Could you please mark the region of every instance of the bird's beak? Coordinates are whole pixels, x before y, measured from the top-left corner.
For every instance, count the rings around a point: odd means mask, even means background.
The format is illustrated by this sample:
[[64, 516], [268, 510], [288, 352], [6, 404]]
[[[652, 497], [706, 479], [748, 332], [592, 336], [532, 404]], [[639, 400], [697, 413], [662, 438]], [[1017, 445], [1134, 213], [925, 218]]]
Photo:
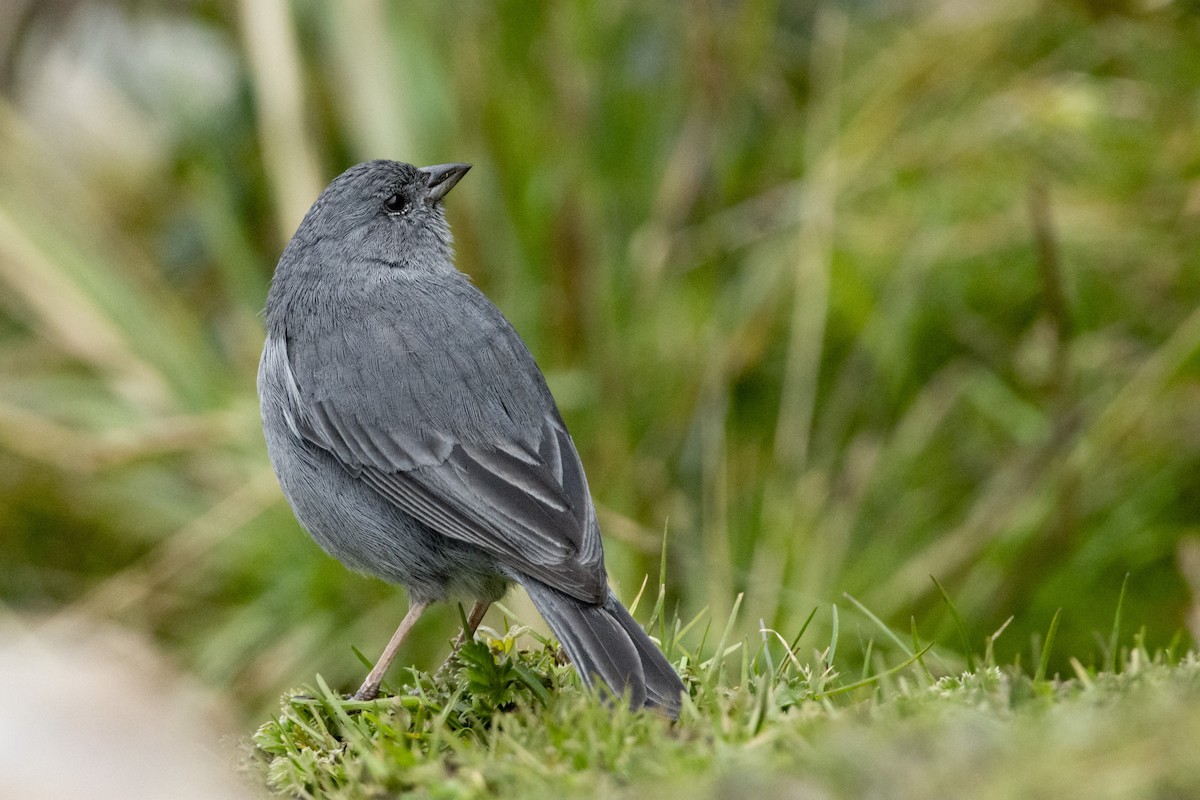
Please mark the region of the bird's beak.
[[429, 202], [434, 203], [440, 201], [457, 183], [471, 167], [471, 164], [459, 163], [448, 163], [439, 165], [423, 167], [417, 170], [427, 176], [428, 196]]

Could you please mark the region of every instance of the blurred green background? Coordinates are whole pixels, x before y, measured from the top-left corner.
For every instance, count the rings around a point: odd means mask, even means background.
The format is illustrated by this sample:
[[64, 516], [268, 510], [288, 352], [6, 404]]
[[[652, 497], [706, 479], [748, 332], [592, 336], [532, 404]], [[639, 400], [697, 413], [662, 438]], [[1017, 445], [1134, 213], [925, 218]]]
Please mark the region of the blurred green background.
[[[1055, 662], [1100, 660], [1124, 575], [1130, 574], [1123, 626], [1160, 646], [1196, 627], [1200, 569], [1200, 5], [1194, 2], [901, 2], [483, 3], [282, 0], [146, 3], [9, 0], [0, 16], [0, 599], [19, 612], [85, 611], [148, 632], [182, 666], [230, 694], [248, 715], [317, 672], [349, 689], [362, 677], [351, 644], [374, 657], [405, 609], [402, 592], [349, 572], [319, 551], [293, 520], [265, 460], [254, 388], [266, 286], [283, 245], [320, 189], [342, 170], [369, 157], [476, 165], [448, 202], [460, 264], [512, 319], [542, 366], [577, 442], [601, 511], [611, 576], [627, 602], [657, 569], [665, 530], [668, 609], [724, 616], [742, 592], [741, 634], [772, 626], [790, 639], [815, 606], [818, 647], [839, 604], [845, 658], [879, 631], [848, 609], [847, 592], [906, 637], [912, 624], [952, 670], [961, 647], [931, 574], [956, 602], [975, 650], [1012, 615], [995, 648], [1003, 659], [1022, 653], [1062, 608]], [[458, 613], [446, 607], [425, 618], [401, 661], [430, 667], [445, 650]]]

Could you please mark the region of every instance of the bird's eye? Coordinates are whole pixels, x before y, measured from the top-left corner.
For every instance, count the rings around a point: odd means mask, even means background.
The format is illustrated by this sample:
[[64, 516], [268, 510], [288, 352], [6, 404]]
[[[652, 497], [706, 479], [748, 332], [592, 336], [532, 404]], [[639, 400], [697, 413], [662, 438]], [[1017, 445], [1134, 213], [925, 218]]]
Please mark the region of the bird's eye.
[[403, 214], [407, 212], [410, 204], [402, 195], [397, 193], [392, 195], [383, 201], [383, 206], [385, 211], [389, 214]]

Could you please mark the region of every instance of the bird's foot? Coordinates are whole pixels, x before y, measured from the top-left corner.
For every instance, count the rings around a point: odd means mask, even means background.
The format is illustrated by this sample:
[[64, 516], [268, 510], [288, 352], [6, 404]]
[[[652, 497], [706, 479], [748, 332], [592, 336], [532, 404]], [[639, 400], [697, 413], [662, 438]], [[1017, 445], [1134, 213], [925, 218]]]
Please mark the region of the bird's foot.
[[350, 699], [360, 701], [371, 701], [377, 699], [379, 694], [380, 688], [378, 684], [372, 685], [366, 682]]

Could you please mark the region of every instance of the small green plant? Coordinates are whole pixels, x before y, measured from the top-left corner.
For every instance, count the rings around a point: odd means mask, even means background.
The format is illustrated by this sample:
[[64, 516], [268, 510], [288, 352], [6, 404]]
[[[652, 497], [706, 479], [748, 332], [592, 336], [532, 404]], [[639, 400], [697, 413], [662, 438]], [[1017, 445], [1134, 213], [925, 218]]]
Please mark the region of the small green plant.
[[547, 689], [552, 681], [545, 669], [558, 658], [557, 650], [549, 646], [538, 651], [524, 650], [516, 648], [516, 640], [525, 630], [517, 627], [500, 638], [474, 638], [463, 643], [454, 657], [459, 665], [458, 677], [465, 686], [464, 697], [469, 703], [472, 716], [484, 724], [489, 724], [496, 713], [513, 710], [521, 699], [543, 705], [551, 701]]

